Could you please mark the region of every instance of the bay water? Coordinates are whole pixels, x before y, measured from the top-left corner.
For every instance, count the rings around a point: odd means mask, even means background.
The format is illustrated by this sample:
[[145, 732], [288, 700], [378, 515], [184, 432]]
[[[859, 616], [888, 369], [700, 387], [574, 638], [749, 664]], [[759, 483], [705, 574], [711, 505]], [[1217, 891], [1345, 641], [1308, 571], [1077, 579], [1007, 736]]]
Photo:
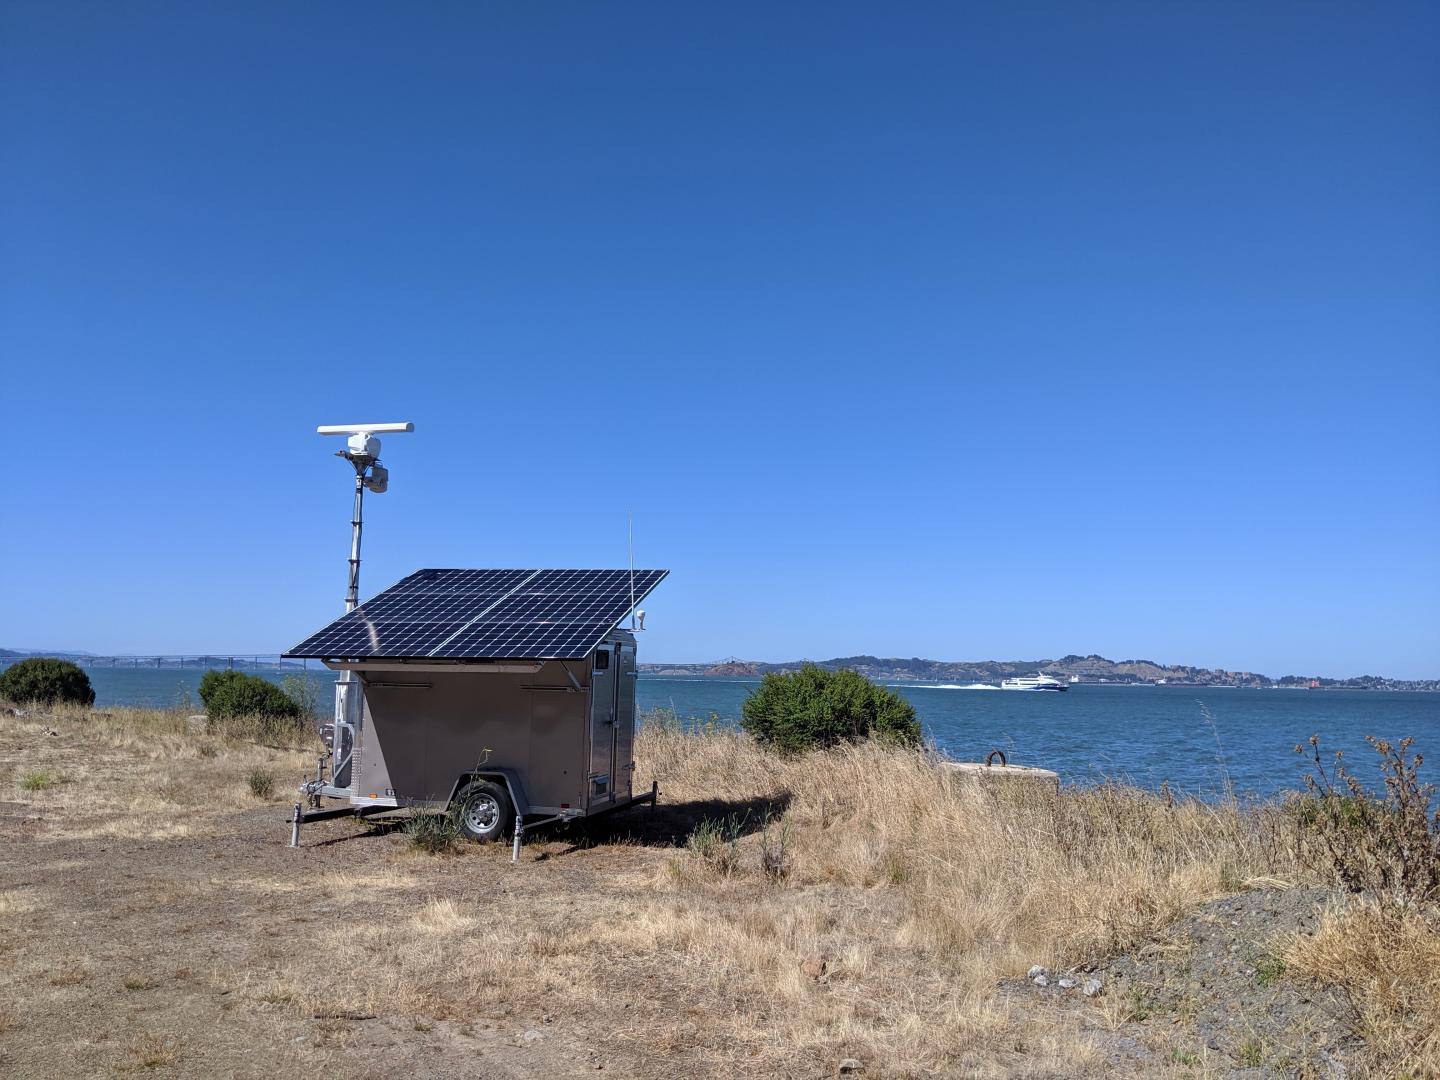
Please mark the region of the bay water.
[[[1229, 792], [1264, 797], [1301, 786], [1308, 765], [1293, 749], [1316, 733], [1326, 751], [1343, 750], [1348, 763], [1367, 784], [1378, 780], [1366, 734], [1394, 741], [1409, 735], [1421, 751], [1440, 756], [1440, 694], [1410, 692], [1267, 690], [1099, 684], [1073, 686], [1066, 692], [1029, 692], [910, 684], [892, 686], [915, 706], [927, 740], [956, 760], [981, 760], [991, 749], [1002, 749], [1012, 763], [1054, 768], [1066, 783], [1096, 783], [1112, 777], [1155, 789], [1165, 781], [1176, 791], [1216, 798]], [[738, 724], [743, 702], [759, 679], [641, 675], [636, 692], [641, 712], [664, 709], [686, 723]], [[197, 689], [202, 669], [88, 667], [98, 705], [198, 706]], [[333, 696], [333, 673], [313, 670], [303, 673], [323, 711]], [[256, 671], [278, 683], [294, 671]]]

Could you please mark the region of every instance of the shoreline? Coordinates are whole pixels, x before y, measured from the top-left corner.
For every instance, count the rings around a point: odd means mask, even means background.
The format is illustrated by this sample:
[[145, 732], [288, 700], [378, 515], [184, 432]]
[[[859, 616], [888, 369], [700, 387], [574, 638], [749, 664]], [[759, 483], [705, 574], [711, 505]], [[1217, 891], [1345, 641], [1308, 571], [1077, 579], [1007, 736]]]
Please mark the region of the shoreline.
[[[1440, 696], [1402, 693], [1336, 694], [1208, 693], [1202, 690], [1080, 686], [1068, 692], [958, 691], [906, 682], [894, 688], [915, 706], [926, 738], [956, 760], [980, 760], [995, 747], [1004, 750], [1012, 761], [1056, 769], [1067, 783], [1091, 784], [1115, 777], [1156, 791], [1166, 781], [1172, 790], [1194, 791], [1214, 800], [1227, 792], [1226, 775], [1237, 790], [1261, 798], [1299, 786], [1306, 768], [1292, 749], [1318, 732], [1327, 746], [1353, 757], [1365, 753], [1362, 734], [1415, 735], [1426, 749], [1440, 745]], [[752, 679], [642, 676], [637, 686], [639, 710], [673, 709], [678, 718], [735, 726], [741, 720], [744, 700], [756, 687]], [[89, 671], [100, 706], [184, 707], [196, 711], [201, 672], [110, 670]], [[334, 677], [329, 672], [306, 680], [316, 711], [329, 712]], [[262, 673], [284, 687], [285, 674]]]

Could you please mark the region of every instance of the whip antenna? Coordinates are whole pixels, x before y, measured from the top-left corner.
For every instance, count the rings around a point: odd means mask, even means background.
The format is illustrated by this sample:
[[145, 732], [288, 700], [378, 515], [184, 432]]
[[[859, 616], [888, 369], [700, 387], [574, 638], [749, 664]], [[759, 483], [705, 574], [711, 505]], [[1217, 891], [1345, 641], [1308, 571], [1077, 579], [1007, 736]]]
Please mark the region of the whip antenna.
[[633, 511], [627, 511], [629, 558], [630, 611], [632, 626], [632, 632], [635, 628], [635, 587], [633, 541]]

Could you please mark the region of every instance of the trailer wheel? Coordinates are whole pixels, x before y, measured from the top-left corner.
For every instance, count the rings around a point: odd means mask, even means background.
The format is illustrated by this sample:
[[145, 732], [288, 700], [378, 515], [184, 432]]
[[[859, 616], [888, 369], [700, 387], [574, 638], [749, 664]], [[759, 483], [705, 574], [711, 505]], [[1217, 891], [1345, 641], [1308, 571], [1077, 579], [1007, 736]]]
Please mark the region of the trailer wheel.
[[474, 781], [462, 788], [455, 800], [455, 818], [460, 830], [468, 839], [479, 842], [498, 840], [508, 833], [514, 817], [514, 810], [508, 794], [503, 786], [490, 781]]

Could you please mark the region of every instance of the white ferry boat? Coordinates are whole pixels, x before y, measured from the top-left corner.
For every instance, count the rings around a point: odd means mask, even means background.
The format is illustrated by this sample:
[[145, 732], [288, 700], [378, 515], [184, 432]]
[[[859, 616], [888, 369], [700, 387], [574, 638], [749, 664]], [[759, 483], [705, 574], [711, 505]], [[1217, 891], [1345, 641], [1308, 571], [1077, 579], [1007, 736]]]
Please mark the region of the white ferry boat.
[[1066, 691], [1069, 687], [1064, 683], [1050, 676], [1042, 674], [1032, 676], [1008, 678], [1002, 681], [1001, 690], [1051, 691]]

